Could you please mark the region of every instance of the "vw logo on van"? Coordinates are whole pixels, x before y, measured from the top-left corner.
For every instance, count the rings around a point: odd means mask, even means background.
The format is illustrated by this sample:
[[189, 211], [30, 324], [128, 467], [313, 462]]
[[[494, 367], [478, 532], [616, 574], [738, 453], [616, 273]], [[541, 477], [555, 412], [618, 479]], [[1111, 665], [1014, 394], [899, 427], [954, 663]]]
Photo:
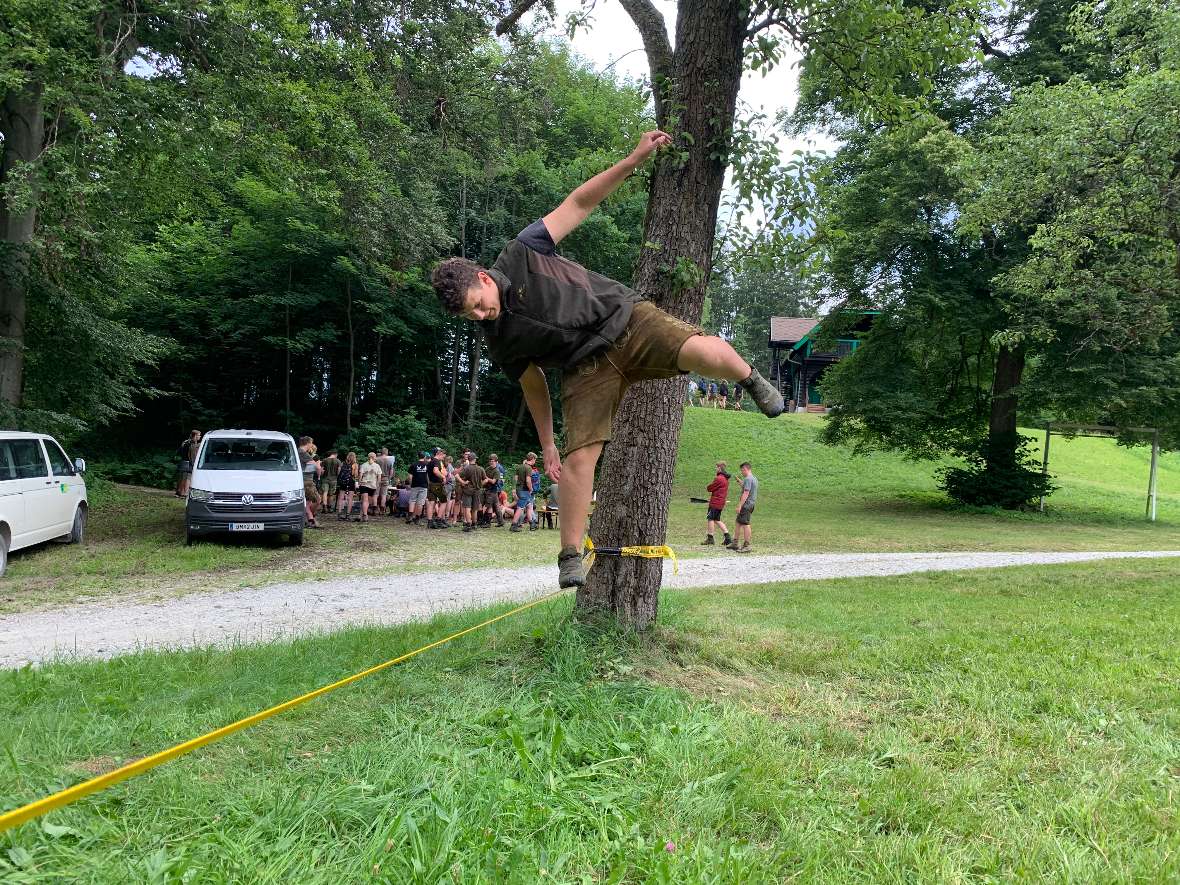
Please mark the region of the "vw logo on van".
[[252, 505], [254, 501], [254, 496], [251, 494], [244, 494], [241, 498], [241, 504], [247, 506]]

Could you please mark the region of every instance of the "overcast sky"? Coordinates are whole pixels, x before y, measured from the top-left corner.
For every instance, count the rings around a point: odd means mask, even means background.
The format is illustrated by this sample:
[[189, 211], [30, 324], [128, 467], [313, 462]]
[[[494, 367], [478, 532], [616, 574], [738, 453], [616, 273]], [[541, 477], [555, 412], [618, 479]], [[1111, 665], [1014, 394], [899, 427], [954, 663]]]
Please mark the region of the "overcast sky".
[[[599, 70], [614, 63], [614, 70], [636, 79], [647, 80], [648, 68], [639, 33], [618, 0], [598, 0], [592, 15], [593, 25], [588, 29], [579, 29], [572, 43], [574, 50], [594, 64]], [[797, 56], [791, 55], [764, 77], [761, 73], [747, 72], [743, 80], [739, 100], [739, 111], [742, 103], [754, 110], [764, 112], [772, 123], [780, 110], [793, 108], [797, 98], [798, 82]], [[779, 142], [780, 153], [785, 159], [796, 149], [835, 149], [835, 143], [823, 136], [801, 139], [790, 139], [779, 131], [775, 136]], [[671, 41], [675, 31], [676, 0], [653, 0], [654, 5], [663, 13]], [[558, 29], [563, 28], [566, 16], [583, 8], [580, 0], [557, 0]]]

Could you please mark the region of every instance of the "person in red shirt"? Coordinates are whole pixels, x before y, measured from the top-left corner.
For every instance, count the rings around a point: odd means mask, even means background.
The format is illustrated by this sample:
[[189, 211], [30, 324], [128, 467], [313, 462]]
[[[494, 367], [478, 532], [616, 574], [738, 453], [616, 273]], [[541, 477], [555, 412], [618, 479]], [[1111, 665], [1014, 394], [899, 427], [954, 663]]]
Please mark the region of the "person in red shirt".
[[707, 535], [702, 545], [715, 545], [714, 536], [715, 526], [719, 526], [724, 535], [723, 543], [727, 545], [731, 543], [731, 537], [728, 529], [721, 519], [721, 514], [727, 502], [727, 497], [730, 475], [726, 470], [726, 463], [722, 461], [716, 464], [717, 472], [715, 478], [706, 488], [711, 494], [708, 504], [707, 519]]

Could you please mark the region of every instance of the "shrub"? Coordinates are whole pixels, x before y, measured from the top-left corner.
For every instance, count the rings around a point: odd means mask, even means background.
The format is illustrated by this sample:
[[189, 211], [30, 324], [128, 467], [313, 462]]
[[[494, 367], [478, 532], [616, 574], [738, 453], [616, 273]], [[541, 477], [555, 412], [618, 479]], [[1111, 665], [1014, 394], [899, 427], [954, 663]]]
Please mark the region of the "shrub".
[[[337, 439], [334, 447], [344, 452], [355, 451], [360, 461], [364, 461], [368, 451], [379, 453], [382, 446], [387, 446], [396, 457], [399, 466], [417, 460], [417, 453], [436, 444], [428, 433], [425, 421], [417, 417], [414, 409], [409, 409], [399, 415], [386, 410], [376, 411], [357, 427]], [[321, 447], [320, 454], [326, 454], [326, 450]]]
[[1014, 433], [984, 439], [964, 456], [969, 466], [946, 468], [940, 471], [941, 476], [939, 485], [952, 499], [961, 503], [978, 506], [992, 506], [1011, 510], [1024, 509], [1042, 495], [1050, 495], [1057, 487], [1051, 483], [1051, 477], [1041, 473], [1040, 466], [1029, 450], [1030, 438]]
[[150, 453], [130, 461], [97, 461], [88, 463], [88, 480], [91, 475], [114, 482], [157, 488], [171, 488], [176, 485], [177, 477], [176, 471], [179, 458], [175, 454]]

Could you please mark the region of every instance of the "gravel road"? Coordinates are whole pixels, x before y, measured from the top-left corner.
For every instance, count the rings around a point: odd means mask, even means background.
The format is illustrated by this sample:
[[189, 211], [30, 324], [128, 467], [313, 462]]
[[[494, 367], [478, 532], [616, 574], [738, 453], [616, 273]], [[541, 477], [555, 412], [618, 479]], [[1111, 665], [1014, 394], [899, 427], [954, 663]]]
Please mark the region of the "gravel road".
[[[0, 668], [12, 668], [61, 657], [107, 658], [147, 647], [185, 647], [261, 641], [360, 624], [387, 624], [427, 618], [441, 612], [531, 597], [555, 586], [555, 568], [546, 566], [499, 570], [478, 570], [347, 577], [196, 594], [151, 603], [130, 601], [87, 604], [39, 612], [26, 612], [0, 617]], [[681, 588], [826, 579], [1127, 558], [1180, 557], [1180, 551], [1141, 551], [1137, 552], [816, 554], [761, 556], [723, 555], [682, 561], [678, 576], [666, 562], [664, 587]]]

